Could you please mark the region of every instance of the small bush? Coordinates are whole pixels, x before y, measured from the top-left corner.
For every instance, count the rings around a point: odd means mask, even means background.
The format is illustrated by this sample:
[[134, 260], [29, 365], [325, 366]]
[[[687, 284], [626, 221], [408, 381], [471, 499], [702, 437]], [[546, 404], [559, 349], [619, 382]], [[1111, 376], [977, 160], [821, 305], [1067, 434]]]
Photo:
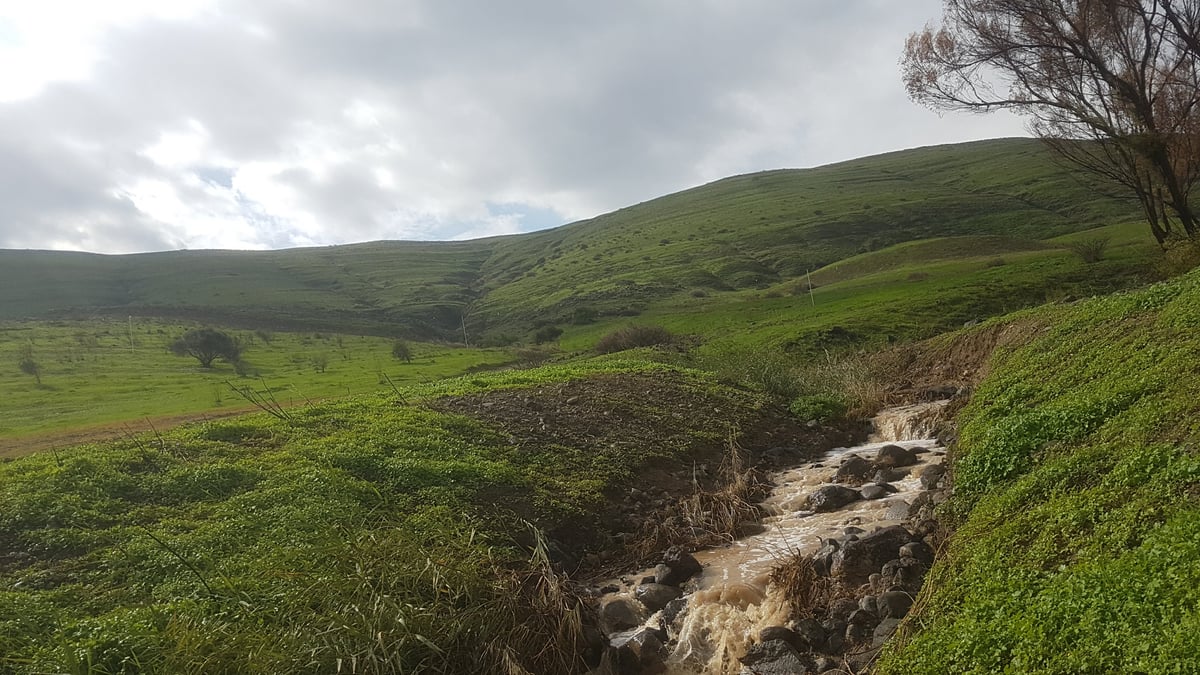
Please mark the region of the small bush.
[[708, 296], [708, 293], [703, 289], [695, 289], [690, 292], [691, 297], [696, 298], [703, 298]]
[[790, 413], [803, 420], [813, 420], [824, 423], [841, 420], [846, 416], [849, 407], [843, 397], [836, 394], [821, 393], [819, 394], [803, 395], [796, 398], [789, 407]]
[[1000, 257], [989, 259], [986, 263], [986, 267], [991, 268], [1003, 266], [1007, 264], [1004, 258]]
[[542, 344], [556, 340], [562, 335], [563, 330], [553, 325], [548, 325], [541, 328], [535, 333], [534, 338], [536, 344]]
[[906, 278], [910, 281], [917, 282], [927, 280], [930, 275], [926, 272], [912, 272]]
[[392, 351], [391, 351], [393, 358], [403, 361], [407, 363], [411, 363], [413, 356], [411, 347], [405, 340], [398, 340], [393, 343]]
[[1069, 244], [1068, 248], [1080, 258], [1085, 264], [1093, 264], [1102, 260], [1110, 240], [1106, 237], [1098, 237], [1079, 241]]
[[618, 329], [602, 337], [596, 345], [595, 350], [602, 354], [612, 353], [642, 347], [668, 345], [674, 343], [676, 339], [674, 335], [660, 326], [648, 325], [644, 326], [629, 326]]
[[1164, 246], [1163, 257], [1156, 265], [1156, 269], [1162, 277], [1167, 278], [1177, 276], [1200, 266], [1200, 245], [1190, 240], [1181, 240], [1177, 239], [1168, 241]]

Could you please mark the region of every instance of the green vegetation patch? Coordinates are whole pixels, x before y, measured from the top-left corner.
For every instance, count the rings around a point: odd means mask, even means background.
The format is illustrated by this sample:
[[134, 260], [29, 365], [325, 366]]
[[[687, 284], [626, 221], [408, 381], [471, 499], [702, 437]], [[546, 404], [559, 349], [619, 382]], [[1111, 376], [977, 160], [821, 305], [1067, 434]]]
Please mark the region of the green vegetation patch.
[[947, 553], [934, 571], [924, 600], [908, 623], [911, 633], [884, 657], [881, 673], [970, 673], [1193, 672], [1200, 667], [1200, 518], [1200, 400], [1193, 389], [1200, 366], [1200, 339], [1192, 327], [1200, 313], [1200, 274], [1174, 281], [1064, 307], [1039, 309], [1028, 314], [1048, 321], [1050, 328], [1029, 344], [995, 355], [993, 373], [980, 386], [962, 415], [959, 454], [954, 464], [956, 493], [946, 514], [960, 523]]
[[194, 424], [156, 435], [20, 458], [0, 465], [0, 672], [336, 672], [339, 668], [378, 672], [479, 672], [509, 658], [533, 672], [562, 672], [577, 665], [547, 658], [578, 659], [579, 649], [547, 650], [546, 638], [573, 609], [569, 599], [553, 604], [528, 574], [537, 531], [553, 532], [565, 523], [593, 522], [608, 500], [670, 462], [685, 467], [744, 432], [781, 423], [762, 397], [727, 388], [697, 373], [631, 361], [608, 359], [583, 365], [471, 376], [385, 395], [360, 396], [252, 416]]

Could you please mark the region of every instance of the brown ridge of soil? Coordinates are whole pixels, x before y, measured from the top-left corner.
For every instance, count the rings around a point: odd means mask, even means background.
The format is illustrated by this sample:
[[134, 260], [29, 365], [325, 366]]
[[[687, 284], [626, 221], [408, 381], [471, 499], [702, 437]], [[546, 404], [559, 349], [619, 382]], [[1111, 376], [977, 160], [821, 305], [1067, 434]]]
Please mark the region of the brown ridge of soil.
[[[677, 372], [601, 374], [580, 380], [434, 400], [425, 404], [437, 411], [460, 414], [477, 419], [509, 440], [514, 452], [565, 452], [585, 463], [622, 463], [629, 469], [629, 481], [605, 488], [606, 503], [593, 518], [547, 527], [549, 536], [573, 555], [603, 550], [628, 552], [638, 532], [644, 530], [648, 520], [658, 518], [700, 490], [720, 491], [729, 477], [719, 469], [733, 446], [742, 450], [750, 464], [792, 465], [835, 446], [850, 443], [853, 435], [843, 429], [809, 426], [756, 394], [726, 388]], [[520, 512], [521, 496], [497, 494], [485, 498]]]
[[1021, 318], [1007, 322], [990, 323], [890, 349], [870, 357], [877, 372], [889, 383], [888, 388], [894, 399], [905, 401], [946, 397], [940, 390], [948, 388], [970, 391], [988, 374], [992, 354], [997, 350], [1018, 346], [1026, 343], [1048, 328], [1047, 321], [1028, 318]]

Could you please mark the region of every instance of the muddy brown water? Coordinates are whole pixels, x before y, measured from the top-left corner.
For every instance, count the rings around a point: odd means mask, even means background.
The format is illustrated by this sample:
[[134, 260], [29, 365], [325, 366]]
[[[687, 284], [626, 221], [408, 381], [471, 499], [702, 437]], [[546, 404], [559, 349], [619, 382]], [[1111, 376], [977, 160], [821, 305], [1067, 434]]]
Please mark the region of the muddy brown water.
[[[922, 490], [918, 476], [926, 466], [943, 462], [945, 451], [931, 437], [946, 401], [885, 410], [872, 421], [876, 432], [869, 443], [855, 447], [834, 449], [815, 461], [775, 474], [773, 491], [761, 505], [768, 515], [762, 520], [762, 531], [720, 547], [694, 552], [704, 571], [687, 584], [688, 606], [669, 630], [667, 670], [671, 675], [739, 672], [739, 661], [762, 628], [786, 623], [790, 604], [769, 580], [771, 570], [793, 555], [815, 553], [823, 538], [842, 537], [849, 526], [868, 531], [900, 523], [906, 507]], [[916, 450], [918, 459], [905, 478], [891, 483], [898, 491], [880, 500], [858, 501], [826, 514], [806, 510], [806, 498], [817, 488], [831, 483], [839, 463], [852, 454], [871, 460], [880, 448], [891, 443]], [[649, 572], [624, 577], [622, 593], [632, 594], [637, 581]], [[649, 626], [659, 626], [658, 613], [645, 622]]]

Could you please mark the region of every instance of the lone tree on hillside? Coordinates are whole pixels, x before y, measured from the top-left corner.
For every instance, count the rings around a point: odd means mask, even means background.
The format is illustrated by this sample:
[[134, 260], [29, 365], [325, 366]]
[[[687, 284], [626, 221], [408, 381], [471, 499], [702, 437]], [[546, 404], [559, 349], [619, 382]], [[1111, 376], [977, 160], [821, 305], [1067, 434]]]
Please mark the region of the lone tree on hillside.
[[1200, 173], [1200, 0], [946, 0], [941, 26], [929, 25], [908, 37], [901, 62], [904, 81], [911, 99], [933, 109], [984, 112], [1006, 109], [1028, 117], [1030, 130], [1065, 160], [1119, 185], [1137, 198], [1159, 244], [1176, 234], [1196, 239], [1200, 226], [1188, 199]]
[[41, 383], [40, 375], [42, 371], [40, 365], [31, 356], [25, 356], [19, 361], [18, 366], [23, 373], [35, 377], [36, 384], [40, 387]]
[[242, 348], [236, 339], [220, 331], [208, 328], [190, 330], [170, 344], [170, 351], [177, 356], [190, 356], [197, 359], [203, 368], [211, 368], [213, 361], [219, 358], [231, 364], [236, 364], [240, 361]]
[[401, 340], [397, 340], [393, 343], [392, 350], [392, 357], [398, 360], [402, 360], [407, 363], [411, 363], [413, 356], [411, 347], [408, 342]]

